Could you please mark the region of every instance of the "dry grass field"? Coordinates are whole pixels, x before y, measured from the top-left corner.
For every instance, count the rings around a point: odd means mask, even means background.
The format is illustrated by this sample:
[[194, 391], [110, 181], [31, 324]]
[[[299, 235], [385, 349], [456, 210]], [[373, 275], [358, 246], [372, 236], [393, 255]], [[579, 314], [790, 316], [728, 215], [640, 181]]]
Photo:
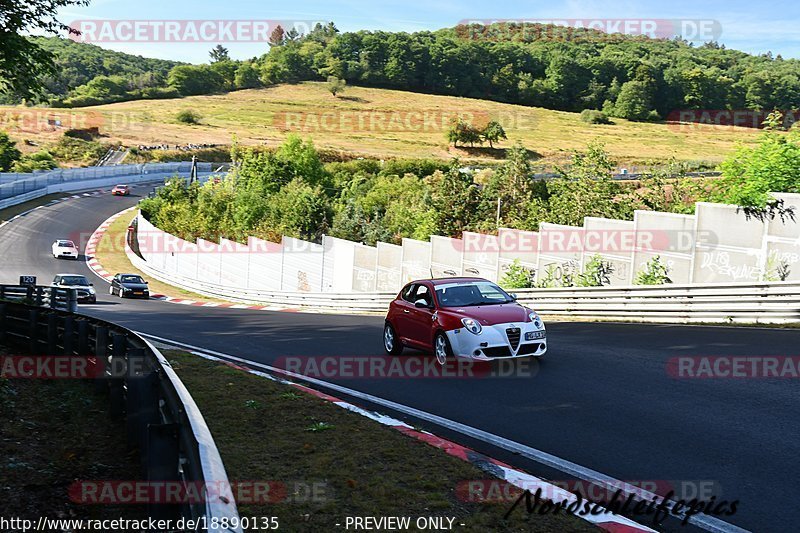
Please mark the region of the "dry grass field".
[[[40, 144], [54, 141], [68, 128], [98, 127], [105, 141], [119, 141], [128, 146], [143, 144], [231, 143], [234, 137], [243, 145], [277, 145], [292, 131], [312, 139], [319, 148], [377, 157], [416, 157], [488, 159], [502, 157], [503, 150], [454, 148], [448, 145], [445, 133], [450, 119], [460, 113], [477, 125], [498, 119], [504, 126], [509, 138], [495, 146], [503, 149], [518, 141], [547, 161], [559, 162], [572, 149], [583, 149], [591, 140], [600, 140], [618, 161], [633, 164], [672, 157], [686, 161], [719, 162], [735, 148], [737, 142], [752, 143], [758, 134], [757, 130], [739, 127], [659, 123], [640, 123], [617, 119], [613, 125], [592, 125], [581, 122], [579, 114], [472, 99], [350, 86], [338, 97], [332, 97], [324, 83], [308, 82], [215, 95], [163, 100], [141, 100], [69, 110], [59, 109], [0, 107], [0, 128], [7, 129], [18, 142], [28, 139]], [[178, 111], [190, 109], [200, 114], [200, 123], [195, 125], [181, 123], [175, 118]], [[60, 128], [51, 123], [60, 120]]]

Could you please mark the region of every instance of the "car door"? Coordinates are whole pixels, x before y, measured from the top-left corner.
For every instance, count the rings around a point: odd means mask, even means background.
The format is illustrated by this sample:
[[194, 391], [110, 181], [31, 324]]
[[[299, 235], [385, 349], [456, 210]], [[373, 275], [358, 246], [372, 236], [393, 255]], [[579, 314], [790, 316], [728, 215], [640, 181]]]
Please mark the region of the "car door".
[[395, 311], [392, 315], [392, 322], [395, 330], [395, 334], [404, 342], [413, 342], [411, 335], [412, 326], [410, 322], [411, 316], [411, 311], [413, 308], [413, 295], [416, 290], [416, 284], [412, 283], [402, 289], [400, 293], [400, 297], [393, 302], [396, 307]]
[[[433, 303], [432, 285], [428, 283], [420, 283], [416, 287], [413, 293], [413, 303], [410, 304], [410, 309], [408, 321], [411, 340], [422, 347], [427, 348], [432, 348], [432, 327], [434, 310]], [[415, 302], [422, 300], [429, 306], [425, 308], [416, 307]]]

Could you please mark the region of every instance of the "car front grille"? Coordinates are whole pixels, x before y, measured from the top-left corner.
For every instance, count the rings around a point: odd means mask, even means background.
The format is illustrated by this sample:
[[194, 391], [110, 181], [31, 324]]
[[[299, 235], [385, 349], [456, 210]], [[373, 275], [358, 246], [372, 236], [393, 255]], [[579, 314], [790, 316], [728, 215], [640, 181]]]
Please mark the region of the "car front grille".
[[518, 355], [528, 355], [534, 353], [540, 349], [540, 343], [532, 343], [530, 344], [523, 344], [519, 350]]
[[496, 347], [492, 347], [484, 348], [482, 350], [485, 356], [495, 358], [509, 357], [512, 355], [511, 352], [507, 346], [500, 346]]
[[506, 332], [508, 340], [513, 350], [516, 350], [519, 345], [521, 336], [521, 328], [507, 328]]

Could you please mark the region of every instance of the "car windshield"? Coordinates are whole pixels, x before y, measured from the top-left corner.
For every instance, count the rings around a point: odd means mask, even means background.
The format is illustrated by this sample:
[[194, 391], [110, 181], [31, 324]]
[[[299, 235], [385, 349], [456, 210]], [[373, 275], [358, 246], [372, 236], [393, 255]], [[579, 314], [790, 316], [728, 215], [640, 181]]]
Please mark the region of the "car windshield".
[[125, 275], [121, 276], [120, 281], [124, 283], [137, 283], [141, 284], [144, 283], [143, 279], [139, 276], [135, 275]]
[[68, 240], [60, 240], [56, 242], [58, 242], [58, 246], [63, 247], [74, 247], [74, 243], [72, 241]]
[[436, 292], [439, 303], [442, 307], [459, 307], [485, 305], [491, 305], [509, 303], [513, 301], [511, 297], [497, 285], [488, 281], [486, 282], [452, 283], [436, 286]]
[[84, 286], [88, 286], [89, 284], [88, 280], [83, 276], [62, 276], [61, 280], [61, 284], [65, 285]]

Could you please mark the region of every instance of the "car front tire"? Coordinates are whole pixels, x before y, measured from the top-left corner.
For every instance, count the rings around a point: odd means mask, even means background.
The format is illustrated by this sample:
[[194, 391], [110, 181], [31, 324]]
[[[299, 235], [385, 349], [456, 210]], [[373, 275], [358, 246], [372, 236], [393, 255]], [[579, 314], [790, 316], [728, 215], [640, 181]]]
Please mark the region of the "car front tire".
[[392, 355], [400, 355], [403, 351], [403, 346], [396, 333], [392, 325], [387, 321], [384, 328], [384, 333], [383, 337], [384, 341], [384, 348], [387, 354]]
[[453, 357], [453, 353], [447, 336], [442, 332], [438, 332], [435, 337], [434, 342], [434, 354], [438, 363], [444, 366], [447, 362], [448, 359]]

